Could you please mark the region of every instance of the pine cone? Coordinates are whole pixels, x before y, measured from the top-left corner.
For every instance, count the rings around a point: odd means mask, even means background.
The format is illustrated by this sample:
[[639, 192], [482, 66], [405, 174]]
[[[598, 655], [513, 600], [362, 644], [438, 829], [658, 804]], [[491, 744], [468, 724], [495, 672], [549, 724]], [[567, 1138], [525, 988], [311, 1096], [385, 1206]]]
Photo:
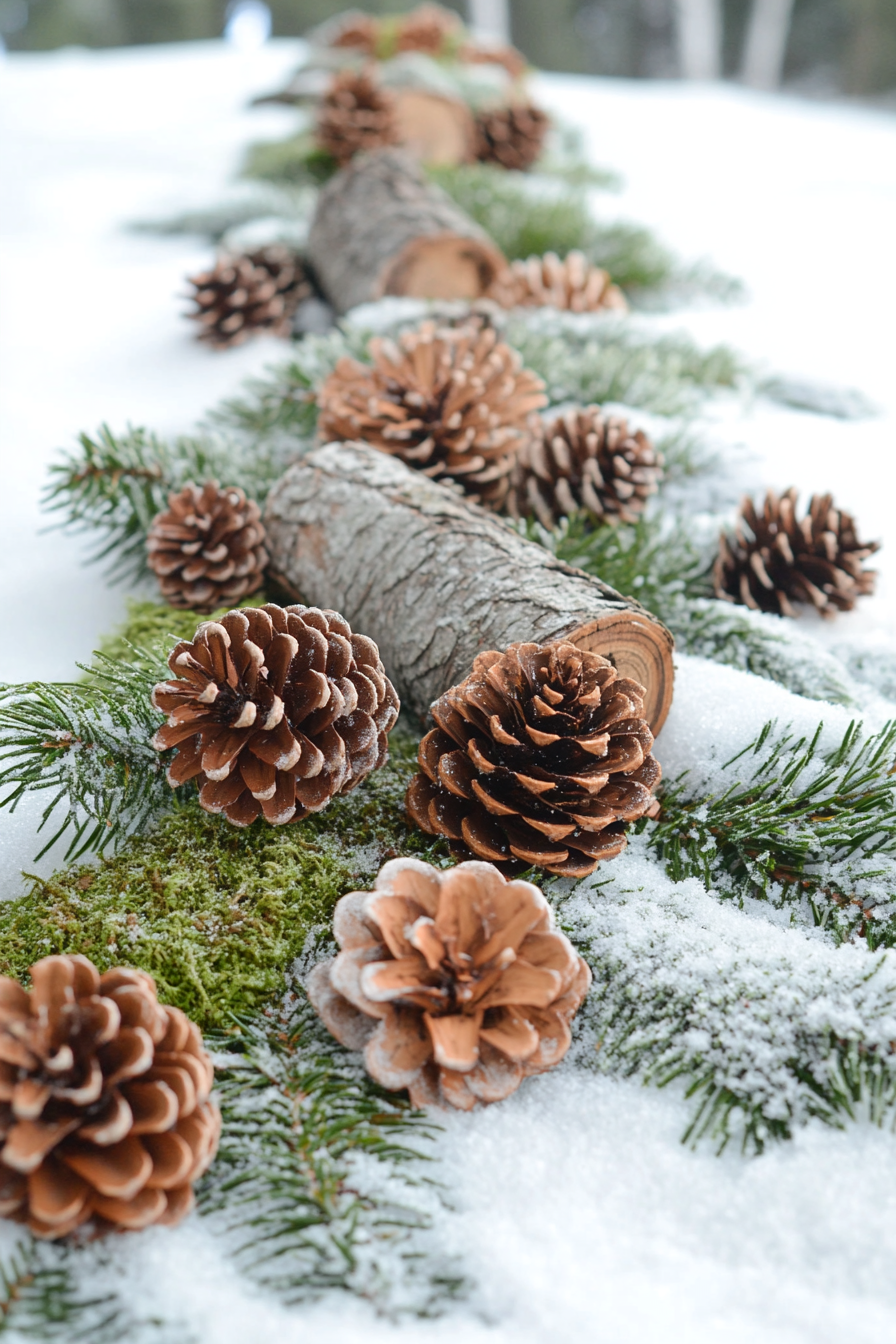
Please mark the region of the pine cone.
[[554, 253], [517, 260], [497, 275], [486, 296], [505, 308], [550, 306], [564, 311], [589, 312], [608, 310], [623, 312], [628, 310], [627, 302], [621, 290], [613, 284], [607, 272], [589, 263], [582, 252], [572, 250], [563, 261]]
[[31, 967], [31, 993], [9, 978], [0, 976], [0, 1083], [4, 1147], [0, 1153], [0, 1213], [26, 1223], [38, 1237], [62, 1237], [92, 1217], [123, 1229], [178, 1222], [193, 1207], [192, 1183], [207, 1169], [217, 1148], [221, 1118], [210, 1095], [214, 1070], [197, 1027], [179, 1009], [158, 1004], [154, 980], [143, 971], [120, 967], [102, 974], [84, 956], [48, 956]]
[[805, 518], [796, 519], [798, 491], [792, 488], [780, 496], [769, 490], [761, 515], [748, 497], [743, 501], [740, 518], [732, 534], [720, 537], [720, 551], [714, 570], [715, 591], [719, 598], [790, 618], [797, 614], [793, 604], [810, 603], [825, 618], [853, 608], [857, 597], [873, 593], [877, 571], [862, 569], [862, 562], [879, 549], [879, 542], [861, 543], [852, 516], [833, 507], [832, 495], [812, 496]]
[[212, 270], [189, 278], [195, 290], [192, 298], [197, 310], [187, 315], [202, 326], [197, 338], [220, 349], [240, 344], [250, 335], [264, 331], [277, 336], [289, 336], [292, 317], [301, 302], [312, 295], [312, 286], [300, 259], [288, 248], [279, 244], [273, 244], [240, 256], [221, 256]]
[[219, 488], [216, 481], [208, 481], [201, 490], [192, 483], [169, 495], [169, 510], [155, 516], [147, 534], [148, 565], [158, 577], [162, 594], [170, 606], [208, 612], [253, 594], [261, 588], [268, 555], [264, 545], [266, 535], [257, 503], [248, 500], [239, 487]]
[[444, 55], [450, 50], [452, 43], [458, 40], [463, 31], [463, 25], [455, 13], [437, 4], [422, 3], [400, 20], [396, 35], [396, 52], [419, 52], [434, 56]]
[[531, 104], [512, 104], [507, 106], [480, 111], [476, 117], [476, 140], [475, 157], [479, 162], [494, 163], [506, 169], [524, 171], [530, 168], [541, 155], [546, 134], [550, 124], [549, 118], [542, 110]]
[[307, 987], [312, 1002], [333, 1036], [349, 1049], [363, 1049], [366, 1069], [381, 1086], [391, 1090], [408, 1088], [412, 1104], [446, 1103], [462, 1110], [503, 1099], [516, 1090], [523, 1078], [552, 1068], [563, 1059], [571, 1041], [570, 1024], [590, 985], [590, 968], [553, 924], [552, 913], [539, 889], [525, 881], [506, 881], [491, 864], [472, 861], [442, 872], [414, 859], [397, 859], [383, 866], [372, 893], [356, 892], [341, 898], [334, 915], [334, 934], [342, 950], [336, 958], [314, 968]]
[[397, 719], [399, 703], [372, 640], [352, 632], [348, 623], [336, 612], [298, 605], [283, 607], [272, 605], [229, 612], [218, 622], [201, 623], [192, 642], [180, 641], [167, 660], [176, 680], [159, 683], [153, 690], [152, 704], [169, 716], [152, 741], [158, 751], [179, 748], [166, 773], [172, 788], [195, 778], [201, 806], [243, 828], [261, 815], [273, 825], [284, 824], [323, 809], [335, 795], [348, 792], [388, 759], [387, 735]]
[[491, 64], [501, 66], [512, 80], [517, 80], [524, 75], [528, 67], [528, 62], [521, 52], [511, 45], [482, 45], [470, 42], [463, 45], [458, 53], [458, 59], [461, 63], [474, 64]]
[[345, 70], [335, 75], [318, 108], [315, 132], [319, 146], [334, 157], [342, 168], [358, 153], [397, 144], [399, 137], [394, 98], [389, 91], [380, 87], [368, 71]]
[[662, 476], [663, 459], [642, 430], [631, 432], [624, 417], [606, 416], [598, 405], [565, 412], [544, 428], [542, 437], [531, 440], [522, 452], [514, 472], [507, 510], [516, 518], [534, 515], [547, 529], [555, 528], [560, 518], [584, 510], [603, 522], [635, 522]]
[[437, 699], [431, 711], [437, 727], [423, 738], [417, 755], [421, 769], [408, 788], [406, 802], [411, 819], [426, 832], [447, 836], [457, 857], [473, 856], [514, 866], [514, 861], [537, 865], [553, 873], [579, 877], [594, 871], [599, 861], [617, 856], [626, 845], [625, 825], [656, 808], [651, 793], [662, 773], [651, 752], [653, 736], [643, 716], [643, 687], [619, 676], [609, 660], [560, 641], [548, 645], [516, 644], [506, 651], [479, 654], [469, 677]]
[[332, 48], [356, 50], [372, 57], [376, 54], [379, 30], [377, 22], [370, 16], [361, 11], [353, 10], [346, 13], [327, 26], [327, 45]]
[[470, 323], [454, 328], [427, 322], [400, 337], [397, 343], [375, 337], [369, 345], [373, 366], [343, 357], [319, 390], [319, 434], [323, 441], [361, 439], [435, 478], [453, 479], [471, 497], [496, 509], [504, 502], [517, 453], [534, 433], [533, 412], [545, 404], [542, 381], [522, 366], [518, 355], [500, 340], [494, 329]]

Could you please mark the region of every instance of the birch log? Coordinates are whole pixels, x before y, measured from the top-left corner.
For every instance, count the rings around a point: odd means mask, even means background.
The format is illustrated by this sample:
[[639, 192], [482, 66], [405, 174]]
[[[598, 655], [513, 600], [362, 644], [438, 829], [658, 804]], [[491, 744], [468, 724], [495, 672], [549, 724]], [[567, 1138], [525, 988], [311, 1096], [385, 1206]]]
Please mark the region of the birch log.
[[361, 156], [331, 179], [320, 192], [307, 243], [308, 257], [326, 296], [338, 312], [389, 295], [451, 299], [480, 298], [506, 262], [486, 233], [439, 189], [425, 180], [419, 167], [406, 152], [388, 148]]
[[668, 712], [673, 690], [672, 637], [663, 625], [632, 599], [622, 597], [607, 585], [560, 561], [492, 515], [468, 504], [450, 489], [363, 443], [331, 443], [311, 453], [289, 468], [268, 496], [265, 514], [272, 577], [296, 601], [340, 611], [355, 629], [374, 639], [405, 707], [424, 719], [433, 700], [468, 674], [477, 653], [521, 641], [546, 642], [561, 636], [612, 659], [620, 671], [646, 687], [645, 714], [657, 733]]

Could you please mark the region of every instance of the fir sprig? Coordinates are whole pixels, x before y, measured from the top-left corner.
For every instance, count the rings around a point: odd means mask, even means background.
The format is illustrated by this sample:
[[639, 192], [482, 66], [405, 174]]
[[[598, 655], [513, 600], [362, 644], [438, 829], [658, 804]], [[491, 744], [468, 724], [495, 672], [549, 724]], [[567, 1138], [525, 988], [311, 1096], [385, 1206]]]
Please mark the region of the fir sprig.
[[[440, 1298], [459, 1293], [459, 1278], [431, 1265], [418, 1269], [413, 1237], [428, 1226], [427, 1205], [433, 1205], [435, 1188], [425, 1169], [434, 1126], [425, 1114], [373, 1084], [355, 1058], [332, 1041], [302, 996], [264, 1019], [242, 1019], [233, 1033], [209, 1040], [218, 1050], [218, 1093], [225, 1124], [219, 1156], [200, 1190], [200, 1209], [223, 1225], [240, 1267], [290, 1304], [338, 1287], [374, 1299], [381, 1308], [431, 1313]], [[385, 1172], [373, 1184], [358, 1159], [381, 1163]]]
[[846, 938], [856, 931], [867, 938], [870, 947], [896, 946], [896, 921], [888, 904], [855, 894], [875, 878], [896, 876], [885, 863], [896, 858], [896, 721], [869, 738], [853, 722], [834, 751], [821, 748], [822, 724], [810, 739], [767, 723], [757, 739], [720, 767], [734, 774], [731, 785], [707, 797], [701, 784], [684, 779], [665, 793], [661, 820], [650, 828], [650, 844], [675, 881], [697, 876], [706, 887], [741, 902], [747, 896], [808, 909], [812, 922]]
[[153, 685], [168, 675], [161, 656], [133, 649], [129, 661], [98, 656], [85, 683], [30, 683], [0, 686], [0, 806], [14, 810], [27, 792], [48, 796], [39, 829], [52, 832], [37, 859], [65, 835], [69, 837], [66, 860], [114, 846], [123, 835], [141, 828], [172, 799], [161, 762], [149, 741], [162, 720], [148, 700]]

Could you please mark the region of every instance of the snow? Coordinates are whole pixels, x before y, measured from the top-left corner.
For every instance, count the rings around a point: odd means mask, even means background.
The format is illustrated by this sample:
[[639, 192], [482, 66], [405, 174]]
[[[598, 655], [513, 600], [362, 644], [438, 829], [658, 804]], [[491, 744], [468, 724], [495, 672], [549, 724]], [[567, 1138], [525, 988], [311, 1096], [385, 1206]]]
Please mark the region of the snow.
[[[813, 1123], [758, 1160], [680, 1146], [692, 1106], [673, 1087], [661, 1092], [570, 1065], [481, 1114], [446, 1117], [437, 1153], [453, 1207], [437, 1223], [437, 1239], [477, 1283], [471, 1298], [442, 1321], [389, 1323], [361, 1303], [338, 1301], [288, 1312], [235, 1273], [206, 1221], [121, 1239], [111, 1252], [115, 1280], [140, 1314], [163, 1312], [211, 1344], [259, 1338], [342, 1342], [456, 1339], [522, 1344], [587, 1337], [604, 1344], [741, 1341], [745, 1344], [882, 1344], [896, 1334], [896, 1151], [892, 1134], [859, 1122], [840, 1133]], [[208, 262], [208, 249], [192, 239], [127, 233], [126, 222], [208, 204], [222, 195], [248, 141], [288, 131], [290, 112], [245, 109], [249, 95], [274, 87], [297, 62], [298, 44], [277, 42], [243, 53], [220, 44], [11, 57], [0, 65], [0, 169], [6, 201], [0, 231], [0, 396], [3, 502], [0, 560], [6, 615], [0, 678], [67, 679], [123, 611], [123, 593], [80, 564], [81, 543], [45, 533], [36, 498], [56, 449], [103, 421], [181, 431], [242, 380], [284, 354], [281, 344], [265, 340], [222, 355], [198, 348], [178, 313], [184, 275]], [[892, 509], [896, 412], [891, 314], [896, 308], [896, 117], [881, 112], [774, 98], [729, 88], [552, 77], [539, 78], [537, 96], [585, 128], [594, 160], [623, 171], [628, 185], [621, 198], [596, 195], [595, 208], [650, 223], [682, 254], [708, 257], [746, 280], [752, 297], [744, 306], [671, 314], [660, 325], [686, 328], [704, 342], [725, 340], [773, 370], [859, 388], [882, 410], [877, 418], [845, 423], [767, 404], [713, 409], [712, 431], [725, 443], [746, 443], [768, 485], [830, 490], [883, 543], [879, 594], [830, 626], [804, 619], [799, 632], [832, 648], [885, 696], [896, 686], [896, 523]], [[635, 846], [615, 867], [603, 896], [576, 894], [578, 914], [600, 937], [637, 951], [645, 977], [718, 978], [757, 983], [773, 968], [769, 1021], [755, 1013], [750, 1038], [781, 1054], [791, 1028], [788, 1003], [811, 1001], [845, 1027], [858, 993], [884, 1032], [890, 971], [855, 989], [857, 952], [718, 904], [694, 883], [674, 887]], [[679, 655], [676, 700], [658, 749], [668, 776], [723, 761], [747, 744], [770, 717], [837, 740], [850, 715], [730, 668]], [[34, 852], [35, 803], [0, 819], [0, 857], [6, 895]], [[887, 707], [860, 696], [874, 728]], [[19, 1235], [3, 1226], [0, 1251]]]

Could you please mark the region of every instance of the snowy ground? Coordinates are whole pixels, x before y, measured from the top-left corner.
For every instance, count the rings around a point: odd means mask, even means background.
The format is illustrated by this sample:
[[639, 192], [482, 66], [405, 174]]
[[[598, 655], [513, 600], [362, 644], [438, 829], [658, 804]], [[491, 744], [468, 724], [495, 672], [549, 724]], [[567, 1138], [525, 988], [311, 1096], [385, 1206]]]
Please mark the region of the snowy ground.
[[[814, 1127], [757, 1161], [690, 1153], [678, 1143], [689, 1113], [682, 1098], [568, 1070], [531, 1082], [510, 1101], [476, 1116], [449, 1116], [439, 1152], [456, 1211], [444, 1217], [439, 1236], [481, 1285], [461, 1318], [395, 1327], [346, 1302], [288, 1315], [237, 1280], [202, 1222], [125, 1240], [116, 1271], [137, 1305], [185, 1319], [202, 1341], [449, 1339], [540, 1344], [586, 1337], [598, 1344], [741, 1344], [881, 1344], [896, 1337], [896, 1148], [893, 1136], [859, 1124], [842, 1133]], [[221, 192], [249, 139], [286, 132], [290, 113], [244, 110], [248, 94], [272, 87], [296, 61], [295, 43], [241, 55], [214, 44], [116, 53], [13, 57], [0, 66], [0, 174], [5, 202], [0, 230], [0, 439], [3, 523], [0, 552], [7, 637], [0, 645], [0, 679], [65, 679], [122, 612], [124, 597], [79, 563], [79, 544], [39, 533], [38, 492], [54, 449], [105, 420], [179, 431], [246, 376], [282, 354], [282, 345], [263, 341], [223, 356], [200, 350], [177, 315], [183, 275], [208, 260], [204, 245], [125, 233], [125, 221], [209, 203]], [[651, 224], [685, 256], [705, 255], [747, 281], [752, 301], [741, 308], [700, 310], [663, 320], [708, 341], [724, 339], [776, 370], [858, 387], [882, 409], [878, 418], [847, 424], [756, 404], [733, 423], [729, 408], [718, 431], [757, 454], [755, 475], [769, 485], [829, 490], [884, 544], [879, 595], [829, 630], [805, 621], [806, 630], [827, 642], [886, 642], [896, 636], [896, 524], [893, 506], [896, 394], [892, 317], [896, 307], [896, 118], [881, 113], [773, 99], [735, 90], [553, 78], [540, 81], [539, 97], [587, 129], [593, 158], [625, 173], [623, 197], [600, 197], [600, 207]], [[714, 734], [745, 734], [774, 707], [804, 717], [808, 706], [743, 675], [682, 659], [677, 702], [657, 752], [672, 774]], [[33, 836], [0, 817], [0, 856], [8, 895], [33, 850]]]

